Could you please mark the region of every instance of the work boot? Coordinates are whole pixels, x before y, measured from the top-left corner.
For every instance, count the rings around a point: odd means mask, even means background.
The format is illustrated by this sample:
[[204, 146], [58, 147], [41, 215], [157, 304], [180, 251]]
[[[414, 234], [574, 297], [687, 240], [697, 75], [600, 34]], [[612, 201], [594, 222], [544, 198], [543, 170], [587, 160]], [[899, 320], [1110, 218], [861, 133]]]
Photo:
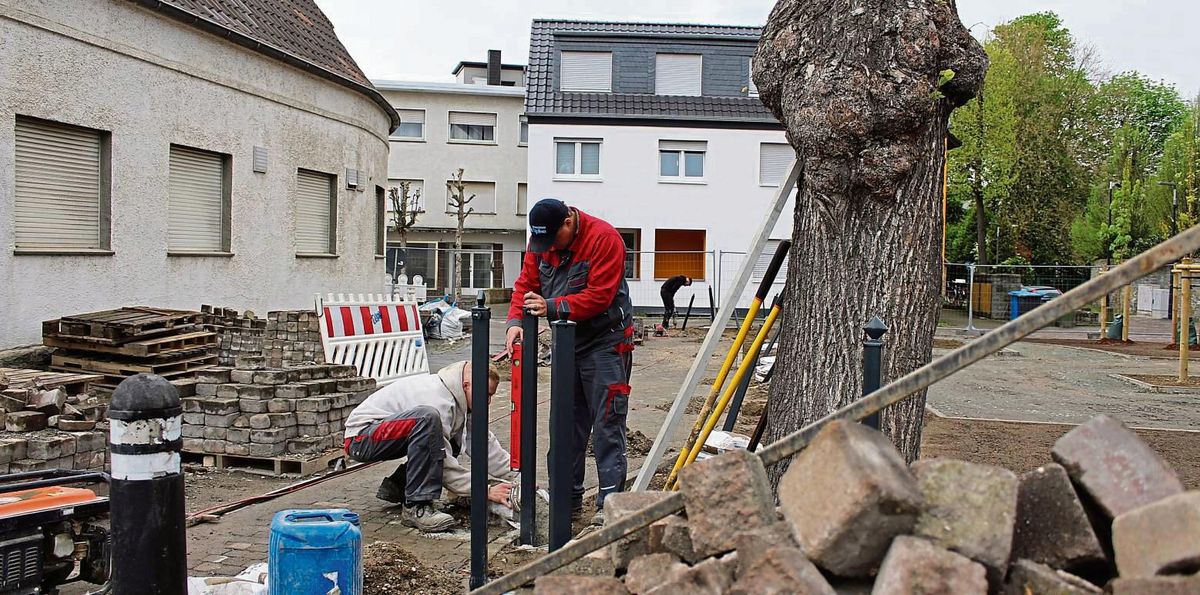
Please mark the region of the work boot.
[[404, 504], [405, 500], [404, 486], [395, 481], [390, 477], [386, 477], [382, 481], [377, 491], [376, 497], [387, 502], [394, 504]]
[[403, 526], [412, 527], [426, 533], [435, 533], [447, 531], [457, 523], [451, 515], [435, 510], [430, 502], [419, 502], [410, 507], [406, 506], [403, 511], [401, 522]]
[[591, 517], [590, 525], [600, 527], [604, 525], [605, 516], [604, 515], [603, 509], [597, 509], [596, 513]]

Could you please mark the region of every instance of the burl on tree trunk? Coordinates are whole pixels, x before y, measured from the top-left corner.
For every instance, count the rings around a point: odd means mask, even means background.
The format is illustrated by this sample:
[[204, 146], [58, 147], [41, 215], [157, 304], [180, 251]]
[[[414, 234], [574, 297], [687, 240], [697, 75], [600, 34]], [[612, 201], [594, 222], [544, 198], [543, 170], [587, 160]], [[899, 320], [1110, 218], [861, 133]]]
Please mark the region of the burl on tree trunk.
[[[884, 356], [885, 383], [929, 362], [940, 306], [942, 214], [942, 172], [948, 120], [952, 110], [968, 101], [980, 88], [987, 66], [987, 56], [960, 21], [953, 0], [780, 0], [769, 17], [754, 60], [754, 77], [762, 100], [782, 123], [804, 169], [798, 186], [780, 354], [770, 391], [767, 444], [862, 396], [862, 327], [875, 314], [889, 325]], [[884, 412], [882, 425], [909, 460], [917, 457], [925, 398], [923, 392]], [[771, 471], [776, 482], [784, 470], [782, 464]]]

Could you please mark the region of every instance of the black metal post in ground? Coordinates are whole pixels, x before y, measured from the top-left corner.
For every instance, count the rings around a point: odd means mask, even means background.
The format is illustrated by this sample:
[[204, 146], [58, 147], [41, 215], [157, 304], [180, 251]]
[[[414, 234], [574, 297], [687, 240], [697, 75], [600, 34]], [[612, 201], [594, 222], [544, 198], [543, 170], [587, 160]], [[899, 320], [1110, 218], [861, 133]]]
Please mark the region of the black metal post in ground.
[[111, 535], [113, 556], [110, 581], [112, 593], [142, 593], [152, 595], [181, 595], [187, 591], [187, 570], [185, 520], [184, 483], [180, 462], [182, 411], [177, 389], [162, 377], [148, 374], [138, 374], [121, 382], [115, 390], [109, 410], [111, 467], [110, 498]]
[[710, 285], [708, 288], [708, 293], [710, 309], [710, 321], [715, 323], [716, 312], [716, 308], [713, 288]]
[[573, 480], [571, 443], [574, 422], [575, 332], [575, 323], [565, 319], [565, 312], [563, 319], [552, 322], [551, 403], [549, 466], [550, 518], [549, 525], [549, 551], [555, 551], [564, 545], [571, 538], [572, 486]]
[[688, 306], [685, 313], [685, 317], [680, 330], [686, 330], [687, 326], [693, 307], [695, 299], [695, 293], [693, 292], [690, 298]]
[[485, 585], [487, 573], [487, 523], [488, 503], [487, 498], [488, 486], [487, 465], [488, 455], [489, 369], [489, 334], [490, 310], [486, 307], [485, 293], [481, 290], [477, 295], [475, 307], [471, 311], [472, 322], [471, 423], [471, 561], [470, 588], [475, 589]]
[[520, 540], [521, 544], [534, 545], [536, 532], [536, 483], [537, 479], [536, 466], [536, 438], [538, 366], [539, 354], [538, 327], [538, 318], [526, 311], [522, 320], [523, 338], [522, 344], [521, 395], [522, 405], [521, 409], [520, 454], [522, 465], [520, 472], [520, 504], [521, 510]]
[[[863, 371], [864, 375], [863, 390], [863, 396], [868, 395], [877, 390], [882, 386], [883, 373], [882, 368], [882, 355], [884, 344], [881, 338], [889, 329], [879, 317], [875, 316], [863, 327], [867, 337], [863, 342]], [[880, 417], [878, 411], [862, 420], [864, 424], [876, 429], [880, 429]]]

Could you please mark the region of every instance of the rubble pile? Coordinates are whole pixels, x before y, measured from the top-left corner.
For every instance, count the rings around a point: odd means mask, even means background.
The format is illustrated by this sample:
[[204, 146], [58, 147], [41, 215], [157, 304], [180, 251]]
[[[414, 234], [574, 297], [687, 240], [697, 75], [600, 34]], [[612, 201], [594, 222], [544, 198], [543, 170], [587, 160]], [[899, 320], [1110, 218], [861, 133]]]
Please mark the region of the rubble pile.
[[106, 419], [107, 404], [96, 396], [90, 388], [92, 382], [102, 377], [98, 375], [72, 374], [10, 368], [0, 368], [0, 426], [7, 432], [19, 433], [55, 429], [72, 432], [83, 432], [95, 430], [98, 424]]
[[[778, 508], [760, 459], [742, 449], [687, 466], [679, 476], [686, 513], [665, 518], [536, 581], [535, 593], [619, 593], [675, 595], [782, 593], [1071, 594], [1178, 594], [1200, 593], [1200, 491], [1187, 491], [1163, 459], [1116, 419], [1101, 415], [1063, 435], [1051, 450], [1055, 462], [1019, 476], [1003, 468], [948, 459], [920, 460], [909, 467], [883, 433], [843, 419], [829, 423], [805, 450], [794, 457], [778, 488]], [[618, 521], [668, 496], [665, 492], [631, 492], [609, 495], [605, 505], [606, 523]]]
[[271, 458], [289, 455], [316, 455], [342, 445], [344, 421], [351, 411], [376, 389], [375, 379], [358, 376], [354, 365], [308, 364], [284, 368], [214, 368], [200, 372], [194, 384], [180, 386], [183, 408], [183, 448], [184, 452], [263, 458]]
[[235, 309], [201, 305], [205, 328], [218, 336], [218, 362], [220, 366], [235, 367], [263, 365], [277, 368], [292, 364], [325, 361], [320, 332], [320, 320], [316, 313], [310, 310], [268, 312], [266, 319], [258, 318], [251, 310], [240, 313]]

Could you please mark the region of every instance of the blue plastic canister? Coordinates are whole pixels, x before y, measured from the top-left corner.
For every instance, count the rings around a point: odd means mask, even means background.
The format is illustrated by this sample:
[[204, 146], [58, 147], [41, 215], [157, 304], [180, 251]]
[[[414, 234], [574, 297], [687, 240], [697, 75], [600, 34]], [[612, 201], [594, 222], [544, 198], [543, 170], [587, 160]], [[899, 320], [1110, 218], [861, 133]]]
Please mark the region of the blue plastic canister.
[[363, 586], [361, 534], [358, 515], [347, 509], [328, 509], [298, 510], [294, 509], [277, 512], [272, 520], [269, 544], [269, 594], [274, 595], [327, 595], [336, 585], [340, 590], [340, 595], [363, 595]]

